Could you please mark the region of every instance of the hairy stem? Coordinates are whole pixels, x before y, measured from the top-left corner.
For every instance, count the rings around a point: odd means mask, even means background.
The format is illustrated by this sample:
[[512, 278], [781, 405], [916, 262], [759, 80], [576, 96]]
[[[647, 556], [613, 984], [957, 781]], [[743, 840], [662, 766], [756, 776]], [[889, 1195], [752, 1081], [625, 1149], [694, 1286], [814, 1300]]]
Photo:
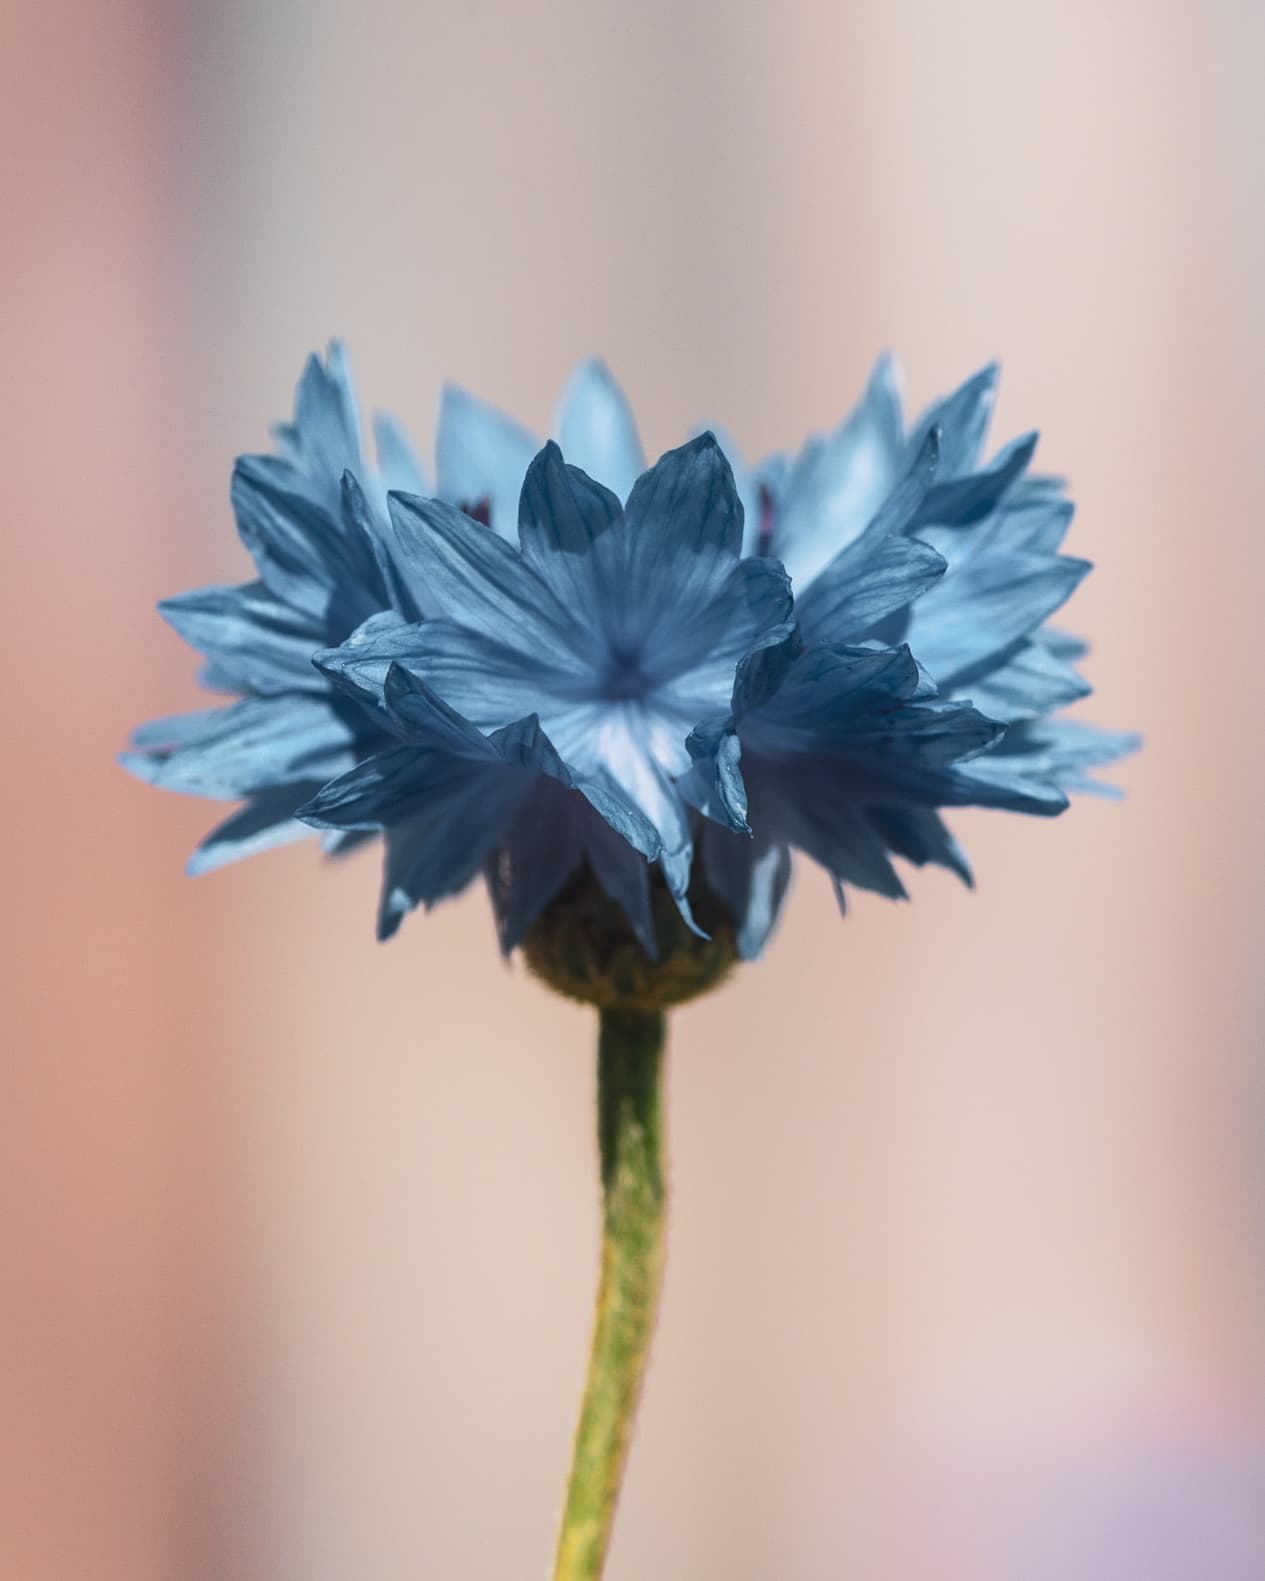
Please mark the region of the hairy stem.
[[665, 1192], [662, 1155], [661, 1079], [665, 1030], [661, 1012], [601, 1011], [598, 1060], [598, 1127], [603, 1195], [602, 1257], [593, 1339], [554, 1571], [554, 1581], [595, 1581], [601, 1577], [655, 1316], [662, 1269]]

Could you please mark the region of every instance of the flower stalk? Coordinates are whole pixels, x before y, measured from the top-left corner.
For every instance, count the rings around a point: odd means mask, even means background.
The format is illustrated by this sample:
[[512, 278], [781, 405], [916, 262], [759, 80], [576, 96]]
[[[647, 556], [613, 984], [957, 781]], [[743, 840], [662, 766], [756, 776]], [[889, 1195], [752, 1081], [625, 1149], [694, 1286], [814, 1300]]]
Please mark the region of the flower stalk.
[[665, 1191], [663, 1148], [662, 1079], [665, 1020], [661, 1011], [604, 1009], [600, 1013], [597, 1100], [603, 1207], [601, 1267], [591, 1354], [578, 1424], [554, 1572], [554, 1581], [596, 1581], [602, 1574], [656, 1313], [663, 1263]]

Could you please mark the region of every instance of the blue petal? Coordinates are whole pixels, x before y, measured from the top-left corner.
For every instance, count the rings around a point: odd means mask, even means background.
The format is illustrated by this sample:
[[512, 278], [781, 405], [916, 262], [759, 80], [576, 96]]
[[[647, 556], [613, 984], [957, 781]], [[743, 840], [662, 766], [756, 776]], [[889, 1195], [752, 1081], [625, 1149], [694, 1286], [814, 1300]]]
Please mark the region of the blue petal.
[[488, 864], [487, 875], [503, 951], [508, 954], [521, 943], [528, 929], [576, 870], [581, 861], [587, 861], [601, 887], [623, 910], [635, 935], [652, 957], [657, 949], [649, 897], [649, 864], [591, 807], [549, 779], [541, 780]]
[[403, 426], [390, 413], [374, 412], [373, 427], [378, 479], [382, 495], [395, 491], [416, 494], [426, 494], [424, 470], [411, 440]]
[[519, 537], [523, 559], [551, 588], [559, 603], [570, 612], [576, 624], [593, 632], [603, 648], [603, 633], [625, 625], [627, 535], [611, 530], [622, 526], [623, 514], [618, 497], [578, 467], [565, 463], [559, 446], [551, 441], [533, 460], [525, 475], [520, 502]]
[[321, 782], [351, 766], [362, 743], [366, 727], [353, 722], [348, 705], [337, 705], [317, 696], [290, 695], [265, 698], [248, 698], [224, 708], [205, 712], [200, 730], [183, 733], [177, 744], [156, 751], [149, 764], [142, 766], [129, 756], [124, 765], [161, 788], [210, 797], [234, 800], [272, 791], [280, 786], [301, 780]]
[[443, 388], [436, 435], [437, 488], [441, 498], [467, 511], [486, 504], [492, 529], [511, 542], [516, 536], [519, 495], [526, 470], [539, 445], [535, 437], [523, 425], [451, 383]]
[[650, 868], [648, 862], [611, 828], [608, 820], [589, 820], [581, 826], [581, 835], [587, 859], [599, 884], [606, 894], [622, 908], [635, 936], [652, 959], [659, 955], [650, 899]]
[[740, 554], [743, 532], [742, 509], [728, 461], [712, 433], [705, 433], [676, 449], [666, 452], [655, 465], [639, 477], [627, 500], [626, 514], [631, 542], [629, 556], [630, 600], [635, 604], [660, 592], [665, 566], [671, 565], [681, 603], [710, 593], [718, 571], [728, 571]]
[[[358, 479], [348, 471], [341, 480], [341, 511], [347, 530], [362, 534], [372, 551], [377, 567], [377, 581], [374, 588], [375, 597], [367, 600], [360, 617], [362, 623], [385, 612], [383, 606], [409, 620], [420, 620], [425, 612], [425, 589], [398, 552], [384, 501], [381, 512], [374, 509]], [[345, 628], [339, 635], [349, 635]], [[326, 642], [334, 635], [329, 632]]]
[[295, 398], [295, 415], [292, 424], [278, 424], [273, 431], [287, 462], [327, 497], [332, 497], [344, 470], [358, 471], [362, 464], [358, 404], [343, 343], [331, 340], [324, 365], [316, 354], [309, 357], [299, 381]]
[[938, 430], [930, 431], [908, 473], [885, 502], [865, 531], [835, 557], [799, 594], [795, 610], [807, 637], [841, 643], [857, 642], [888, 615], [907, 606], [934, 585], [944, 573], [947, 561], [932, 547], [903, 535], [914, 519], [936, 473], [938, 462]]
[[577, 835], [574, 798], [543, 781], [529, 798], [487, 863], [486, 876], [503, 953], [507, 955], [517, 948], [542, 911], [553, 900], [579, 866], [583, 852]]
[[813, 582], [796, 607], [805, 634], [809, 639], [851, 644], [865, 638], [886, 617], [905, 608], [933, 588], [945, 572], [946, 562], [934, 549], [914, 539], [893, 536], [853, 567], [840, 563], [850, 556], [849, 549]]
[[209, 729], [213, 729], [224, 711], [222, 705], [175, 715], [159, 717], [137, 728], [129, 738], [133, 752], [121, 754], [122, 764], [140, 778], [152, 783], [161, 766], [162, 757], [177, 749], [202, 738]]
[[1032, 640], [1018, 643], [1009, 657], [980, 677], [964, 684], [963, 689], [977, 708], [991, 717], [1011, 722], [1047, 714], [1089, 695], [1091, 688], [1072, 666], [1057, 656], [1045, 642]]
[[341, 520], [342, 473], [332, 485], [328, 507], [289, 487], [284, 468], [265, 457], [242, 457], [234, 469], [231, 497], [240, 535], [255, 562], [263, 582], [278, 600], [322, 622], [340, 637], [386, 601], [372, 544], [358, 523]]
[[947, 478], [958, 477], [973, 470], [982, 451], [992, 417], [1000, 368], [994, 361], [969, 378], [953, 393], [937, 402], [925, 412], [914, 428], [910, 444], [911, 452], [916, 450], [927, 433], [936, 428], [941, 430], [943, 476]]
[[555, 418], [554, 433], [568, 462], [602, 483], [622, 501], [627, 499], [646, 462], [629, 402], [608, 369], [599, 359], [590, 359], [580, 364], [568, 380]]
[[456, 508], [440, 501], [392, 495], [389, 504], [398, 553], [425, 597], [429, 613], [451, 619], [468, 630], [485, 635], [503, 647], [549, 658], [564, 670], [574, 669], [575, 637], [582, 628], [515, 548]]
[[869, 807], [866, 815], [885, 844], [898, 855], [919, 867], [932, 863], [956, 873], [969, 888], [974, 886], [973, 874], [965, 855], [937, 812], [926, 807], [886, 805]]
[[907, 468], [906, 453], [893, 365], [885, 358], [876, 368], [859, 405], [831, 436], [810, 440], [792, 463], [781, 493], [780, 505], [770, 550], [785, 564], [797, 592], [803, 591], [826, 565], [864, 530]]
[[1105, 730], [1080, 719], [1022, 722], [1010, 729], [994, 752], [967, 767], [974, 776], [984, 775], [1017, 788], [1030, 789], [1038, 782], [1065, 792], [1090, 793], [1114, 798], [1120, 794], [1115, 787], [1092, 778], [1091, 770], [1116, 762], [1138, 750], [1142, 739], [1137, 733]]
[[730, 722], [696, 729], [689, 738], [688, 746], [693, 760], [689, 771], [677, 781], [683, 799], [708, 819], [726, 826], [741, 834], [750, 834], [747, 791], [741, 772], [741, 742]]
[[930, 489], [915, 521], [915, 527], [933, 524], [969, 524], [982, 518], [994, 510], [1029, 464], [1036, 447], [1038, 435], [1031, 433], [1017, 439], [1004, 448], [986, 469], [957, 478], [945, 476]]
[[732, 434], [720, 424], [701, 425], [692, 432], [691, 439], [710, 431], [730, 466], [736, 491], [743, 509], [743, 536], [741, 553], [745, 556], [762, 552], [763, 517], [761, 481], [756, 472], [745, 460]]
[[204, 839], [188, 861], [186, 870], [190, 876], [198, 876], [251, 856], [311, 837], [313, 830], [293, 816], [318, 787], [318, 781], [288, 785], [256, 796], [221, 824]]
[[162, 601], [158, 607], [164, 618], [190, 645], [213, 660], [219, 680], [230, 682], [234, 690], [268, 694], [295, 690], [324, 691], [325, 684], [312, 667], [312, 654], [325, 644], [324, 624], [281, 603], [259, 582], [234, 587], [210, 586]]
[[977, 555], [954, 569], [912, 608], [907, 634], [908, 643], [943, 688], [963, 687], [1009, 659], [1015, 643], [1035, 632], [1042, 622], [1069, 598], [1091, 567], [1086, 561], [1007, 551]]
[[705, 883], [724, 902], [734, 920], [739, 954], [745, 960], [755, 960], [762, 954], [780, 912], [790, 880], [792, 866], [790, 848], [786, 844], [758, 837], [752, 839], [706, 824], [699, 839]]

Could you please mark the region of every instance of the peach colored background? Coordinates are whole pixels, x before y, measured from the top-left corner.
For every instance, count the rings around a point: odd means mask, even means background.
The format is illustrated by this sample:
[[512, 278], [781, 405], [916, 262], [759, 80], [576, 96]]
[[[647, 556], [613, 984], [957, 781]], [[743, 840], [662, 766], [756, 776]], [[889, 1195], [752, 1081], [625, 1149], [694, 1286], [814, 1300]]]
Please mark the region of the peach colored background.
[[463, 3], [7, 3], [0, 105], [6, 370], [4, 1032], [0, 1573], [17, 1581], [496, 1581], [545, 1574], [587, 1328], [593, 1262], [590, 1024], [499, 963], [481, 896], [412, 922], [388, 949], [372, 943], [373, 859], [326, 871], [304, 847], [192, 884], [179, 869], [212, 810], [133, 785], [111, 762], [131, 723], [193, 700], [192, 659], [150, 612], [161, 593], [242, 572], [226, 506], [229, 461], [283, 414], [303, 355], [335, 331], [349, 338], [363, 391], [427, 432], [439, 379], [451, 374], [542, 425], [570, 363], [600, 349], [628, 385], [653, 451], [713, 415], [759, 452], [838, 418], [881, 345], [897, 347], [920, 400], [998, 352], [1006, 362], [1001, 428], [1042, 427], [1044, 464], [1072, 476], [1081, 508], [1072, 547], [1099, 562], [1070, 623], [1096, 637], [1094, 718], [1147, 731], [1123, 808], [1084, 802], [1056, 825], [963, 815], [980, 891], [925, 875], [909, 908], [861, 899], [843, 924], [822, 881], [802, 872], [769, 960], [676, 1021], [670, 1092], [675, 1192], [668, 1294], [609, 1581], [1248, 1581], [1265, 1570], [1262, 989], [1261, 438], [1265, 393], [1262, 11], [1242, 0], [797, 4]]

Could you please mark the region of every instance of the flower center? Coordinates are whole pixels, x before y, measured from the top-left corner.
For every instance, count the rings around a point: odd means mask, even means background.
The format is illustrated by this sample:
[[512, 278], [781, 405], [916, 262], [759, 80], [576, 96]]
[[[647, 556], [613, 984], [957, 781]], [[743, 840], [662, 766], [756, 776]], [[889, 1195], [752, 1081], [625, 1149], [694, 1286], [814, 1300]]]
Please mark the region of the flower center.
[[608, 667], [602, 681], [601, 694], [604, 699], [610, 701], [643, 700], [652, 688], [652, 682], [643, 670], [638, 652], [614, 649], [611, 653]]

